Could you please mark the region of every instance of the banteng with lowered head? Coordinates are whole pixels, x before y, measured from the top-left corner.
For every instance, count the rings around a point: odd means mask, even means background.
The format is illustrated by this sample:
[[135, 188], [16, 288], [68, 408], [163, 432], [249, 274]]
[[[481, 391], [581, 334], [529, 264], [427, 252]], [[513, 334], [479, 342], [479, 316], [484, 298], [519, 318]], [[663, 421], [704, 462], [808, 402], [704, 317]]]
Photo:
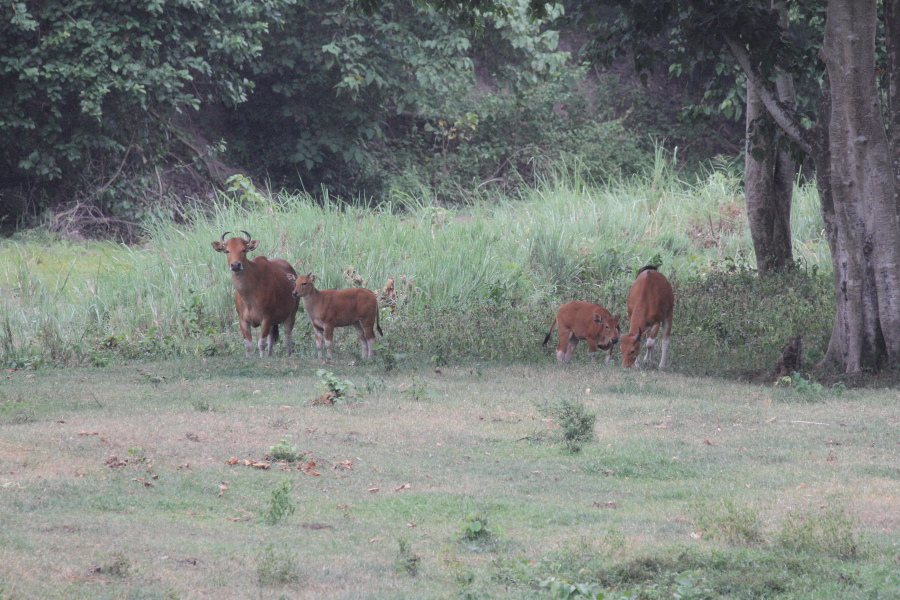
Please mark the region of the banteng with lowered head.
[[657, 334], [661, 328], [661, 354], [659, 368], [664, 369], [671, 330], [674, 304], [674, 293], [668, 280], [653, 265], [641, 268], [627, 295], [627, 308], [629, 319], [629, 333], [621, 337], [620, 344], [622, 355], [622, 366], [627, 367], [640, 367], [638, 357], [642, 338], [646, 338], [646, 353], [643, 361], [648, 363], [653, 360], [653, 351]]
[[620, 333], [617, 316], [612, 316], [610, 312], [601, 305], [582, 301], [573, 301], [564, 304], [560, 307], [543, 342], [545, 346], [553, 333], [554, 326], [558, 326], [559, 338], [556, 354], [558, 362], [565, 363], [569, 362], [580, 340], [587, 340], [592, 362], [594, 362], [597, 348], [607, 351], [605, 362], [609, 362], [613, 346], [618, 342]]
[[250, 357], [253, 345], [251, 331], [252, 327], [260, 327], [258, 346], [260, 357], [264, 357], [267, 347], [269, 356], [273, 355], [273, 346], [278, 337], [280, 324], [284, 325], [285, 342], [288, 356], [292, 354], [292, 331], [299, 304], [298, 300], [291, 296], [292, 284], [287, 278], [296, 272], [286, 260], [275, 258], [270, 260], [263, 256], [258, 256], [251, 260], [247, 259], [247, 253], [257, 248], [260, 242], [252, 239], [249, 233], [241, 230], [245, 237], [224, 238], [230, 231], [222, 235], [221, 241], [212, 242], [213, 249], [226, 254], [235, 290], [235, 305], [241, 332], [245, 342], [246, 355]]
[[311, 273], [288, 277], [294, 282], [293, 297], [302, 299], [307, 316], [314, 329], [318, 356], [322, 358], [323, 338], [328, 360], [332, 359], [333, 330], [337, 327], [354, 325], [361, 344], [361, 358], [365, 359], [374, 357], [375, 327], [382, 336], [377, 300], [373, 292], [365, 288], [331, 289], [317, 290], [314, 285], [315, 275]]

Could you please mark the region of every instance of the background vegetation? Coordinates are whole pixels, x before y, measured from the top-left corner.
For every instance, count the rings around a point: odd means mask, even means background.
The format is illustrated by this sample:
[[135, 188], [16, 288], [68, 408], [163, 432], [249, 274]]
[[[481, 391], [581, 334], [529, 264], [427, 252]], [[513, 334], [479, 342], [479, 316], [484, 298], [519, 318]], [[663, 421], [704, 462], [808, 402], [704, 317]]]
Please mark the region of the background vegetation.
[[690, 80], [674, 84], [658, 77], [645, 88], [623, 63], [603, 71], [581, 62], [579, 35], [568, 31], [562, 5], [549, 5], [544, 19], [531, 20], [525, 0], [502, 0], [495, 15], [470, 15], [467, 21], [410, 2], [384, 2], [374, 15], [360, 15], [342, 1], [240, 0], [214, 5], [174, 0], [150, 2], [52, 1], [34, 5], [18, 1], [0, 6], [0, 178], [0, 215], [6, 228], [40, 223], [67, 234], [135, 240], [145, 220], [161, 216], [181, 222], [207, 203], [235, 172], [278, 189], [304, 190], [319, 198], [326, 193], [360, 205], [394, 200], [398, 193], [428, 198], [446, 206], [471, 203], [479, 191], [512, 192], [562, 170], [600, 179], [639, 172], [652, 158], [654, 140], [670, 149], [680, 147], [680, 160], [695, 165], [723, 150], [737, 152], [741, 130], [723, 121], [682, 122], [678, 116], [682, 105], [701, 101]]
[[[626, 292], [641, 264], [657, 264], [675, 285], [677, 298], [672, 368], [685, 373], [760, 375], [771, 369], [782, 344], [795, 335], [803, 335], [807, 364], [819, 358], [831, 324], [828, 262], [813, 192], [798, 187], [794, 226], [800, 268], [774, 277], [757, 277], [750, 268], [749, 245], [736, 178], [725, 170], [711, 171], [694, 183], [683, 182], [660, 153], [654, 170], [640, 177], [620, 178], [598, 188], [576, 178], [545, 180], [527, 199], [476, 203], [464, 210], [449, 210], [416, 196], [370, 209], [318, 201], [304, 194], [263, 194], [243, 179], [234, 179], [232, 195], [220, 198], [213, 214], [198, 213], [188, 226], [157, 219], [147, 230], [147, 243], [137, 246], [67, 242], [34, 234], [3, 241], [8, 267], [1, 280], [4, 322], [0, 323], [0, 360], [13, 367], [53, 364], [102, 364], [114, 360], [192, 354], [220, 355], [239, 351], [229, 272], [209, 244], [224, 232], [245, 229], [262, 241], [261, 254], [286, 258], [300, 270], [314, 272], [325, 287], [363, 286], [379, 290], [392, 276], [398, 294], [394, 304], [382, 302], [384, 338], [379, 338], [379, 355], [415, 362], [454, 363], [463, 360], [550, 360], [552, 349], [539, 346], [559, 303], [574, 299], [593, 300], [624, 316]], [[301, 318], [297, 329], [300, 352], [313, 352], [307, 323]], [[345, 357], [357, 353], [353, 336], [342, 334], [338, 340]]]

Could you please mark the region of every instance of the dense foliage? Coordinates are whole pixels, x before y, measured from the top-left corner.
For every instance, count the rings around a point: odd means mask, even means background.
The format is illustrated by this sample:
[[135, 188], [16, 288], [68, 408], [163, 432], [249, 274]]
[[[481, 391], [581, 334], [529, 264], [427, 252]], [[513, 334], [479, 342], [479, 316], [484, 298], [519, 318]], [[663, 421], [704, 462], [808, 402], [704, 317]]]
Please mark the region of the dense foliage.
[[37, 196], [59, 197], [78, 193], [95, 195], [97, 201], [115, 204], [133, 218], [143, 212], [128, 205], [130, 198], [104, 193], [121, 176], [165, 164], [186, 136], [184, 118], [210, 102], [240, 103], [253, 85], [238, 68], [261, 54], [263, 37], [285, 4], [285, 0], [228, 0], [211, 3], [182, 0], [131, 1], [53, 0], [39, 3], [9, 2], [0, 6], [0, 156], [1, 187], [9, 194], [35, 188]]
[[[0, 216], [8, 225], [23, 213], [54, 209], [50, 225], [74, 233], [93, 235], [97, 222], [120, 224], [98, 232], [118, 234], [156, 213], [181, 220], [194, 210], [185, 201], [202, 200], [235, 173], [319, 195], [324, 188], [345, 199], [379, 201], [405, 195], [427, 195], [446, 203], [468, 201], [478, 192], [513, 189], [561, 170], [578, 171], [594, 179], [638, 171], [649, 160], [654, 139], [682, 147], [696, 139], [721, 137], [710, 129], [698, 132], [674, 119], [681, 103], [657, 84], [650, 94], [625, 72], [592, 70], [579, 63], [580, 38], [570, 32], [562, 50], [559, 42], [567, 24], [560, 4], [547, 4], [536, 20], [527, 0], [504, 0], [490, 4], [492, 12], [446, 13], [434, 8], [441, 3], [379, 2], [375, 12], [361, 13], [339, 0], [202, 3], [185, 0], [159, 0], [151, 3], [53, 0], [37, 4], [14, 2], [0, 6]], [[694, 144], [696, 156], [707, 156], [709, 144]]]

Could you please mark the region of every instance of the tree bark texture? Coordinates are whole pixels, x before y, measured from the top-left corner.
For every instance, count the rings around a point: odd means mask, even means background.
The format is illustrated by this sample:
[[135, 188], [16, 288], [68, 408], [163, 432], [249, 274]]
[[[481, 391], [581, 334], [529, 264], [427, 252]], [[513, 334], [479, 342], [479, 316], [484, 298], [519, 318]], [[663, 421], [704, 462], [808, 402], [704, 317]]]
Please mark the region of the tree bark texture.
[[[778, 147], [777, 140], [767, 140], [759, 130], [758, 119], [768, 113], [758, 93], [748, 79], [746, 109], [745, 200], [758, 271], [762, 274], [783, 269], [791, 265], [793, 260], [790, 218], [794, 178], [796, 174], [796, 164], [786, 149]], [[779, 100], [793, 103], [793, 91], [790, 80], [785, 77], [779, 77]], [[763, 155], [759, 161], [760, 149]]]
[[836, 362], [847, 372], [857, 372], [865, 368], [877, 368], [883, 358], [895, 363], [900, 357], [900, 222], [896, 198], [897, 187], [891, 149], [882, 116], [875, 75], [876, 0], [829, 0], [822, 55], [826, 65], [830, 111], [827, 120], [828, 152], [818, 160], [827, 160], [830, 168], [829, 197], [823, 198], [822, 207], [834, 270], [836, 314], [832, 337], [824, 362]]

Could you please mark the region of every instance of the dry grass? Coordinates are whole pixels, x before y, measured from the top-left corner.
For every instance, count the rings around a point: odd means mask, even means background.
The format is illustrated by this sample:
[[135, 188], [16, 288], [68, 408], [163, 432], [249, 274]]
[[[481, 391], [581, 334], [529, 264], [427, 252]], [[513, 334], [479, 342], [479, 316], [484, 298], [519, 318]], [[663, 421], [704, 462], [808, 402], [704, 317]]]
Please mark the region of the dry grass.
[[[726, 550], [734, 543], [698, 529], [705, 513], [712, 525], [731, 525], [723, 499], [759, 513], [759, 547], [770, 553], [789, 516], [844, 513], [867, 552], [853, 568], [867, 573], [897, 560], [893, 540], [900, 527], [900, 454], [896, 391], [823, 391], [811, 399], [784, 390], [666, 374], [625, 372], [614, 366], [526, 364], [385, 372], [379, 365], [329, 365], [336, 375], [353, 381], [363, 397], [331, 406], [312, 406], [319, 393], [318, 363], [310, 359], [265, 361], [225, 358], [146, 363], [105, 368], [5, 372], [0, 389], [0, 598], [333, 598], [450, 597], [470, 593], [506, 598], [542, 597], [536, 581], [559, 573], [549, 556], [571, 564], [590, 554], [619, 565], [642, 556]], [[569, 455], [544, 407], [562, 399], [582, 401], [597, 417], [595, 442]], [[304, 460], [265, 469], [225, 464], [230, 459], [261, 461], [281, 438], [296, 446]], [[264, 524], [272, 489], [289, 477], [296, 513], [276, 526]], [[461, 543], [462, 523], [474, 513], [485, 514], [496, 531], [489, 546]], [[416, 578], [396, 570], [399, 539], [419, 558]], [[283, 560], [291, 576], [264, 584], [258, 568]], [[583, 579], [603, 577], [595, 564]]]

